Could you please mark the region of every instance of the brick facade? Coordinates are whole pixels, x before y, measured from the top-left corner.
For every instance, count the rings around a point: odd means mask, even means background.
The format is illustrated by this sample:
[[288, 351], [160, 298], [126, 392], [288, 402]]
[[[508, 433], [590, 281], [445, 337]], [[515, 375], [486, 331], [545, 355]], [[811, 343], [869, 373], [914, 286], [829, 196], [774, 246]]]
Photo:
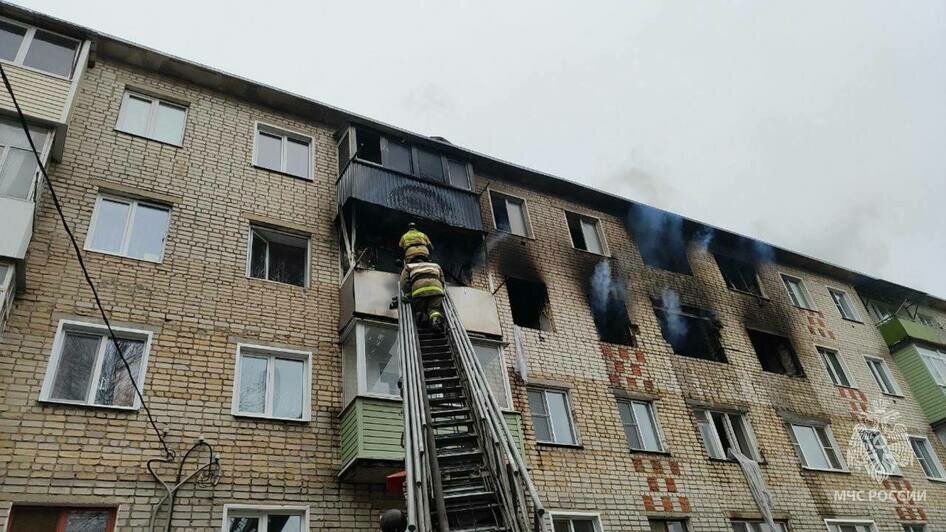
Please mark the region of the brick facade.
[[[102, 59], [87, 71], [76, 98], [62, 160], [50, 170], [75, 236], [84, 241], [98, 192], [113, 191], [169, 201], [172, 212], [164, 259], [158, 264], [86, 251], [86, 260], [113, 322], [155, 333], [143, 392], [178, 452], [203, 435], [221, 456], [224, 477], [215, 488], [187, 489], [178, 502], [175, 525], [181, 530], [219, 530], [224, 504], [309, 505], [312, 529], [375, 531], [379, 512], [403, 504], [380, 486], [338, 482], [342, 370], [338, 343], [339, 263], [335, 218], [337, 157], [332, 127], [272, 110], [191, 84]], [[497, 287], [507, 274], [542, 279], [548, 287], [554, 332], [525, 331], [530, 383], [567, 387], [581, 444], [577, 448], [536, 444], [523, 381], [515, 376], [512, 348], [505, 350], [515, 408], [524, 414], [526, 457], [548, 510], [597, 512], [606, 531], [646, 531], [648, 517], [685, 516], [694, 532], [726, 530], [730, 517], [759, 517], [738, 465], [707, 458], [691, 409], [696, 404], [746, 410], [764, 459], [762, 470], [775, 499], [777, 515], [798, 531], [824, 531], [824, 517], [872, 518], [883, 532], [900, 530], [900, 522], [916, 519], [946, 526], [946, 484], [928, 481], [915, 463], [890, 482], [927, 492], [925, 502], [833, 502], [834, 490], [876, 490], [877, 484], [861, 471], [829, 473], [802, 470], [783, 421], [786, 414], [829, 420], [843, 449], [866, 404], [882, 396], [862, 355], [885, 358], [906, 395], [893, 401], [910, 433], [927, 435], [941, 458], [946, 457], [851, 285], [819, 274], [766, 262], [760, 271], [764, 300], [727, 289], [711, 254], [691, 245], [692, 277], [646, 268], [622, 218], [490, 175], [477, 175], [477, 186], [526, 198], [534, 239], [494, 233], [489, 262], [473, 277], [476, 288]], [[144, 467], [160, 453], [143, 413], [41, 403], [39, 398], [57, 326], [61, 319], [100, 320], [51, 202], [42, 202], [26, 262], [27, 290], [18, 296], [0, 343], [0, 531], [11, 504], [116, 505], [120, 530], [142, 530], [161, 492]], [[238, 342], [313, 351], [311, 419], [308, 423], [236, 418], [230, 410]], [[615, 269], [627, 280], [629, 317], [639, 330], [636, 348], [599, 342], [586, 296], [589, 276], [601, 257], [572, 248], [562, 209], [601, 218]], [[247, 237], [251, 220], [301, 230], [311, 235], [310, 282], [306, 288], [246, 278]], [[649, 299], [668, 286], [678, 293], [683, 303], [713, 311], [719, 319], [727, 364], [676, 356], [663, 339]], [[117, 132], [115, 126], [126, 86], [166, 95], [189, 104], [183, 147], [175, 147]], [[315, 179], [302, 180], [251, 166], [256, 120], [313, 136], [315, 149]], [[617, 395], [651, 398], [668, 447], [666, 453], [630, 452], [614, 400]], [[746, 324], [790, 337], [807, 376], [800, 378], [763, 373], [747, 335]], [[857, 391], [833, 386], [814, 345], [837, 348], [857, 381]], [[794, 308], [778, 277], [780, 271], [803, 278], [818, 310]], [[846, 289], [866, 323], [841, 319], [825, 287]], [[495, 291], [506, 341], [513, 337], [513, 322], [505, 289]], [[481, 196], [482, 215], [492, 230], [488, 193]]]

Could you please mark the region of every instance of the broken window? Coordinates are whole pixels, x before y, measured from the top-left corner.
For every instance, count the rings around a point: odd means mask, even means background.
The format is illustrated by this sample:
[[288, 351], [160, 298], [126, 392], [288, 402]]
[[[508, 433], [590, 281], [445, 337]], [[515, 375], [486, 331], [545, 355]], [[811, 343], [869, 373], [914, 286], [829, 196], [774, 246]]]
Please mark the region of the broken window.
[[301, 286], [306, 285], [307, 272], [308, 238], [276, 230], [253, 226], [251, 230], [249, 273], [250, 277], [274, 281]]
[[442, 158], [440, 154], [434, 153], [421, 148], [417, 148], [418, 173], [420, 177], [439, 182], [443, 182], [445, 178]]
[[732, 459], [729, 453], [730, 449], [737, 451], [754, 460], [759, 460], [755, 440], [747, 414], [741, 413], [706, 410], [699, 409], [694, 411], [697, 421], [698, 428], [709, 456], [716, 459]]
[[356, 157], [361, 160], [382, 164], [382, 160], [381, 139], [380, 135], [370, 130], [358, 129], [356, 133], [357, 148]]
[[547, 331], [552, 331], [551, 320], [548, 313], [548, 297], [546, 285], [542, 282], [511, 278], [506, 279], [506, 287], [514, 323], [522, 327]]
[[764, 371], [786, 375], [797, 376], [805, 376], [797, 356], [789, 339], [785, 337], [756, 330], [747, 329], [748, 335], [761, 365]]
[[528, 222], [527, 212], [525, 204], [525, 200], [497, 192], [491, 190], [490, 197], [495, 226], [497, 230], [525, 237], [531, 237], [531, 228]]
[[635, 345], [635, 340], [632, 330], [632, 324], [630, 320], [625, 302], [626, 289], [623, 283], [623, 279], [611, 277], [609, 269], [601, 275], [597, 269], [591, 279], [588, 296], [593, 319], [600, 341], [623, 345]]
[[684, 236], [683, 219], [678, 215], [640, 204], [635, 204], [629, 212], [627, 222], [645, 264], [650, 267], [688, 275], [692, 274], [687, 257]]
[[578, 249], [601, 255], [607, 254], [605, 250], [604, 239], [601, 229], [599, 220], [589, 217], [566, 211], [565, 214], [567, 223], [573, 246]]
[[757, 272], [755, 264], [732, 258], [717, 255], [715, 258], [721, 273], [729, 288], [761, 297], [764, 296], [759, 283]]
[[719, 338], [717, 327], [708, 311], [692, 307], [664, 308], [660, 302], [655, 301], [654, 311], [658, 319], [662, 335], [676, 354], [689, 357], [721, 362], [727, 362]]

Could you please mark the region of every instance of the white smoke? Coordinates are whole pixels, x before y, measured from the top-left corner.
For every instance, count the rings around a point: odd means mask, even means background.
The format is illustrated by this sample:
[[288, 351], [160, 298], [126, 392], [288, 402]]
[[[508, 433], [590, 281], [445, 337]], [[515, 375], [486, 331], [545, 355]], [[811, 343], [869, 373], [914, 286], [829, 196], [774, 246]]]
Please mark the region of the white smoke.
[[676, 291], [666, 286], [661, 293], [661, 302], [664, 310], [668, 335], [677, 340], [682, 339], [685, 335], [687, 331], [687, 326], [685, 321], [680, 314], [681, 308], [679, 296]]

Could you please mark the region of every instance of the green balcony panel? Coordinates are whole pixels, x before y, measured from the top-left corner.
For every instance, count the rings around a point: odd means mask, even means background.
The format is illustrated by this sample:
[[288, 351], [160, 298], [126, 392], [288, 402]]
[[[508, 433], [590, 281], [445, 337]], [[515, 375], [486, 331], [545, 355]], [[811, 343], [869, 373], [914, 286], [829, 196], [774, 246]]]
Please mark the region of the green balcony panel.
[[878, 327], [884, 339], [889, 347], [895, 346], [904, 341], [918, 340], [941, 346], [946, 346], [946, 334], [943, 330], [920, 323], [897, 317], [892, 317], [879, 324]]
[[[352, 482], [383, 482], [386, 475], [403, 469], [404, 450], [401, 441], [403, 427], [402, 406], [399, 400], [384, 399], [368, 397], [357, 397], [345, 408], [340, 417], [341, 462], [342, 466], [339, 479]], [[511, 434], [520, 451], [524, 455], [521, 415], [517, 412], [504, 412], [504, 417]]]
[[946, 390], [936, 384], [934, 380], [916, 347], [910, 344], [895, 352], [892, 357], [903, 374], [914, 397], [919, 404], [930, 424], [936, 424], [946, 420]]

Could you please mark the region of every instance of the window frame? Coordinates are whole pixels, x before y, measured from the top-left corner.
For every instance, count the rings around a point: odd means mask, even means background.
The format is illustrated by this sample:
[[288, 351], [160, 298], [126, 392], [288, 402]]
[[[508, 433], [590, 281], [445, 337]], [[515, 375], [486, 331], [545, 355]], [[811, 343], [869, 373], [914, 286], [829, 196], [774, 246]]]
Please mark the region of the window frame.
[[[598, 217], [566, 209], [562, 209], [565, 222], [566, 231], [570, 242], [573, 249], [597, 256], [606, 257], [611, 257], [610, 248], [605, 233], [602, 219]], [[577, 247], [572, 236], [568, 221], [569, 214], [579, 219], [579, 223], [586, 221], [593, 224], [601, 246], [601, 253], [596, 252], [586, 249], [582, 249]]]
[[[729, 364], [729, 359], [722, 341], [722, 337], [718, 320], [707, 309], [681, 304], [678, 311], [665, 307], [662, 298], [652, 298], [652, 308], [661, 334], [661, 338], [670, 349], [674, 355], [692, 359], [725, 364]], [[709, 338], [718, 351], [711, 354], [717, 354], [719, 358], [710, 358], [690, 355], [678, 352], [665, 333], [664, 324], [669, 325], [668, 315], [672, 313], [690, 320], [698, 320], [698, 324], [702, 328], [708, 327]], [[662, 314], [665, 319], [660, 319]]]
[[[187, 124], [189, 116], [189, 105], [163, 97], [153, 95], [143, 91], [126, 88], [123, 93], [118, 116], [114, 129], [115, 130], [128, 135], [149, 140], [170, 146], [183, 147]], [[183, 122], [179, 142], [172, 142], [154, 137], [154, 132], [157, 110], [161, 104], [180, 109], [184, 112]], [[143, 100], [149, 100], [150, 107], [146, 124], [146, 130], [144, 134], [128, 130], [123, 127], [127, 117], [128, 109], [127, 102], [133, 97]]]
[[[782, 284], [787, 293], [792, 304], [797, 308], [817, 312], [818, 309], [810, 293], [803, 278], [783, 272], [779, 272]], [[789, 286], [788, 281], [789, 279], [797, 281], [805, 298], [810, 305], [810, 307], [803, 306], [798, 302], [796, 297]]]
[[631, 413], [634, 417], [639, 439], [643, 442], [644, 440], [639, 427], [640, 423], [633, 409], [633, 404], [643, 404], [647, 409], [655, 434], [659, 448], [654, 450], [650, 449], [633, 447], [628, 438], [628, 446], [631, 451], [638, 452], [669, 454], [664, 433], [656, 413], [656, 401], [652, 400], [638, 399], [627, 397], [617, 397], [616, 401], [618, 408], [618, 417], [626, 436], [627, 428], [620, 415], [620, 408], [621, 404], [627, 404], [631, 406]]
[[[926, 369], [934, 383], [946, 393], [946, 352], [931, 348], [914, 344]], [[934, 361], [943, 365], [944, 369], [943, 371], [934, 366]]]
[[648, 529], [652, 531], [654, 523], [659, 523], [663, 524], [665, 530], [670, 531], [668, 524], [677, 523], [682, 525], [683, 532], [690, 532], [689, 519], [685, 517], [648, 517]]
[[903, 532], [929, 532], [929, 529], [927, 523], [917, 522], [908, 523], [900, 523], [902, 528]]
[[[310, 505], [259, 505], [237, 504], [224, 504], [222, 517], [221, 532], [230, 532], [229, 519], [232, 517], [267, 517], [271, 514], [278, 515], [300, 515], [302, 518], [302, 531], [306, 532], [310, 530]], [[265, 532], [267, 525], [264, 525], [259, 528], [260, 532]]]
[[[172, 206], [151, 200], [105, 192], [98, 192], [86, 235], [84, 250], [92, 252], [158, 264], [163, 263], [170, 231]], [[139, 204], [152, 208], [166, 211], [168, 215], [168, 221], [164, 232], [160, 254], [158, 260], [128, 256], [128, 249], [131, 243], [131, 237]], [[127, 204], [129, 208], [125, 226], [122, 237], [121, 250], [117, 252], [99, 249], [92, 246], [103, 200]]]
[[470, 336], [470, 339], [475, 349], [475, 344], [487, 345], [496, 348], [499, 353], [499, 357], [503, 368], [502, 375], [506, 405], [502, 410], [510, 412], [515, 411], [512, 399], [511, 389], [505, 355], [505, 343], [501, 341], [487, 338]]
[[[266, 224], [254, 222], [250, 220], [247, 236], [246, 267], [245, 274], [246, 278], [254, 280], [275, 283], [282, 286], [288, 286], [305, 289], [309, 288], [311, 279], [312, 243], [312, 234], [299, 231], [294, 231], [290, 229], [277, 228]], [[270, 231], [292, 237], [306, 240], [306, 252], [304, 270], [304, 281], [303, 286], [276, 280], [269, 279], [269, 252], [267, 249], [266, 264], [266, 277], [262, 278], [252, 276], [253, 241], [254, 229], [258, 229], [265, 231]]]
[[[235, 351], [235, 359], [232, 394], [231, 414], [236, 417], [299, 422], [307, 422], [311, 420], [311, 400], [313, 361], [313, 352], [258, 344], [239, 342]], [[281, 359], [302, 361], [305, 365], [303, 376], [303, 408], [302, 417], [298, 418], [276, 416], [272, 415], [275, 392], [274, 384], [275, 378], [274, 364], [276, 359]], [[264, 408], [264, 413], [243, 412], [239, 410], [239, 404], [241, 388], [241, 361], [244, 356], [261, 358], [267, 357], [267, 377]], [[243, 349], [250, 351], [244, 355]]]
[[840, 525], [848, 525], [861, 526], [868, 525], [868, 532], [877, 532], [877, 528], [876, 523], [872, 520], [866, 519], [825, 518], [824, 522], [827, 532], [840, 532]]
[[[727, 440], [738, 445], [739, 440], [735, 434], [730, 416], [738, 416], [744, 432], [752, 449], [747, 457], [761, 463], [763, 458], [747, 411], [741, 411], [729, 409], [696, 406], [691, 409], [697, 422], [697, 430], [708, 458], [721, 461], [736, 461], [728, 456], [728, 449], [724, 449], [715, 423], [712, 419], [712, 413], [723, 414]], [[701, 422], [707, 423], [711, 430], [714, 439], [713, 443], [723, 452], [723, 458], [710, 455], [710, 449], [699, 426]], [[743, 450], [739, 449], [742, 454], [746, 454]], [[699, 419], [702, 414], [703, 420]]]
[[[129, 406], [99, 404], [94, 402], [94, 396], [104, 362], [104, 354], [108, 344], [111, 340], [106, 326], [96, 323], [61, 318], [57, 327], [38, 401], [45, 403], [129, 411], [138, 411], [141, 407], [141, 401], [138, 394], [134, 394], [133, 404]], [[50, 398], [55, 377], [59, 369], [66, 333], [75, 332], [103, 336], [98, 348], [90, 377], [90, 384], [85, 401]], [[145, 391], [145, 383], [148, 361], [152, 345], [154, 333], [150, 330], [113, 326], [112, 329], [119, 340], [126, 339], [144, 341], [141, 359], [135, 383], [143, 395]]]
[[[315, 140], [313, 136], [262, 121], [256, 119], [254, 123], [253, 134], [252, 167], [307, 181], [314, 181], [315, 155]], [[279, 136], [281, 140], [281, 147], [280, 168], [276, 169], [263, 166], [258, 162], [259, 150], [259, 133], [265, 133], [271, 136]], [[307, 175], [303, 176], [289, 172], [286, 168], [288, 160], [287, 155], [288, 138], [300, 141], [306, 141], [308, 148], [307, 162], [308, 170]]]
[[[816, 421], [790, 420], [785, 422], [790, 442], [791, 442], [802, 469], [813, 471], [849, 473], [849, 469], [844, 456], [829, 424]], [[794, 426], [808, 428], [814, 431], [819, 444], [819, 449], [825, 462], [830, 466], [826, 468], [816, 467], [809, 464], [810, 460], [805, 457], [804, 450], [800, 443], [797, 440], [794, 431]], [[818, 433], [819, 430], [823, 432], [840, 467], [836, 468], [830, 467], [831, 461], [826, 453], [824, 443]]]
[[[864, 354], [864, 357], [872, 376], [883, 394], [895, 397], [904, 397], [902, 390], [893, 373], [889, 365], [884, 358], [877, 356]], [[889, 390], [885, 381], [877, 372], [882, 371], [887, 380], [891, 383], [893, 389]], [[875, 364], [879, 365], [880, 369], [876, 369]]]
[[[743, 525], [742, 530], [746, 532], [754, 532], [753, 525], [756, 525], [762, 532], [766, 532], [763, 526], [767, 527], [767, 523], [763, 520], [757, 519], [752, 519], [730, 518], [730, 527], [735, 532], [741, 532], [736, 529], [736, 525]], [[786, 520], [780, 520], [776, 519], [774, 521], [778, 529], [772, 532], [789, 532], [788, 524]]]
[[[835, 386], [851, 389], [859, 389], [859, 386], [854, 377], [853, 373], [848, 366], [841, 355], [840, 349], [819, 344], [815, 344], [816, 351], [821, 359], [823, 367], [828, 374], [830, 379]], [[835, 368], [830, 364], [825, 355], [824, 350], [833, 353], [841, 369], [848, 384], [844, 384], [839, 381]]]
[[[555, 386], [536, 385], [527, 387], [527, 398], [529, 393], [534, 391], [542, 393], [543, 400], [549, 421], [549, 431], [552, 437], [552, 441], [540, 440], [536, 433], [535, 438], [537, 444], [552, 446], [571, 447], [581, 447], [582, 445], [580, 434], [574, 420], [575, 418], [569, 389]], [[574, 439], [574, 443], [555, 441], [556, 437], [554, 426], [551, 420], [551, 416], [547, 394], [549, 392], [562, 394], [564, 396], [566, 411], [568, 416], [568, 420]], [[529, 411], [530, 419], [534, 425], [534, 418], [535, 414], [530, 407]], [[532, 431], [535, 433], [534, 426]]]
[[[842, 319], [858, 323], [862, 323], [859, 311], [854, 304], [854, 298], [851, 298], [846, 290], [830, 286], [825, 286]], [[839, 294], [845, 300], [846, 300], [854, 316], [846, 316], [841, 306], [835, 296], [835, 294]]]
[[[374, 326], [389, 329], [397, 336], [397, 325], [389, 322], [363, 318], [354, 318], [341, 336], [340, 346], [352, 339], [355, 341], [356, 351], [356, 389], [350, 398], [346, 399], [344, 386], [345, 376], [350, 369], [346, 357], [342, 355], [342, 386], [343, 410], [352, 402], [361, 397], [366, 397], [401, 401], [402, 397], [398, 394], [385, 394], [368, 391], [367, 382], [367, 361], [364, 337], [366, 325]], [[399, 363], [398, 370], [400, 375], [401, 366]]]
[[[78, 60], [82, 51], [83, 41], [79, 39], [51, 30], [5, 17], [0, 17], [0, 21], [7, 23], [11, 25], [18, 26], [26, 30], [16, 55], [13, 60], [0, 59], [3, 63], [7, 64], [63, 80], [72, 81], [78, 68]], [[26, 56], [35, 37], [37, 31], [43, 32], [75, 42], [76, 46], [72, 61], [69, 76], [64, 76], [57, 73], [51, 72], [35, 67], [26, 65], [24, 62]]]
[[[712, 254], [724, 283], [729, 290], [737, 293], [744, 294], [763, 299], [769, 299], [760, 277], [758, 265], [744, 260], [717, 254]], [[731, 282], [723, 268], [720, 264], [720, 259], [734, 266], [740, 266], [743, 264], [753, 267], [756, 287], [757, 285], [759, 292], [758, 294], [751, 291], [735, 287]], [[743, 272], [739, 272], [741, 278]]]
[[[533, 240], [535, 239], [532, 221], [527, 199], [504, 192], [492, 189], [490, 189], [487, 195], [490, 206], [490, 214], [494, 230], [499, 232]], [[494, 196], [502, 200], [507, 212], [508, 218], [508, 206], [505, 205], [507, 201], [512, 200], [521, 202], [523, 214], [523, 222], [526, 234], [522, 235], [512, 232], [511, 228], [507, 231], [499, 228], [496, 222], [494, 207]]]
[[[40, 156], [40, 160], [44, 167], [48, 164], [50, 154], [54, 140], [55, 134], [55, 130], [43, 125], [34, 123], [30, 123], [28, 118], [27, 123], [28, 129], [40, 129], [44, 131], [44, 142], [40, 145], [35, 146]], [[25, 197], [21, 198], [15, 196], [5, 195], [0, 195], [0, 198], [13, 200], [35, 202], [40, 179], [38, 178], [41, 171], [38, 166], [34, 171], [29, 191]], [[15, 149], [27, 152], [31, 154], [31, 150], [13, 147], [8, 144], [0, 145], [0, 169], [1, 171], [11, 150]], [[22, 125], [18, 119], [7, 116], [0, 117], [14, 123], [18, 129], [22, 129]]]
[[595, 532], [605, 532], [600, 517], [600, 513], [596, 512], [563, 510], [549, 511], [554, 530], [554, 521], [556, 518], [561, 519], [568, 519], [570, 532], [574, 532], [574, 527], [571, 521], [576, 520], [591, 520]]
[[[763, 373], [775, 374], [793, 378], [807, 378], [807, 374], [801, 361], [794, 343], [790, 337], [764, 329], [747, 325], [744, 327], [751, 346]], [[792, 360], [799, 371], [797, 374], [775, 372], [767, 370], [762, 364], [762, 360], [759, 355], [759, 351], [753, 341], [753, 333], [777, 337], [786, 340], [791, 351]]]
[[[915, 458], [927, 479], [934, 482], [946, 482], [946, 468], [943, 464], [932, 445], [932, 443], [929, 438], [921, 434], [908, 434], [908, 440]], [[925, 448], [934, 462], [933, 467], [940, 473], [940, 477], [930, 476], [923, 464], [926, 459], [919, 456], [913, 446], [913, 440], [925, 442]]]
[[79, 506], [34, 504], [24, 503], [15, 503], [10, 507], [7, 525], [3, 530], [12, 530], [16, 520], [16, 515], [17, 509], [40, 509], [59, 512], [57, 519], [57, 530], [65, 530], [65, 525], [67, 524], [68, 516], [71, 512], [91, 512], [95, 511], [108, 513], [105, 532], [113, 532], [116, 530], [117, 508], [113, 506]]

